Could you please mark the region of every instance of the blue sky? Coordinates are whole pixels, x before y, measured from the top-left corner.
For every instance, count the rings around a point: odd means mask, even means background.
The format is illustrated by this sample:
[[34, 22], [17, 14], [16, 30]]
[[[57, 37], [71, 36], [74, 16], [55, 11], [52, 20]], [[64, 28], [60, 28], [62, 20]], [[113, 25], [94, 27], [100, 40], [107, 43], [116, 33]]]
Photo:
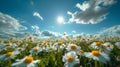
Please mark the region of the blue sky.
[[[33, 30], [31, 30], [31, 26], [37, 25], [38, 26], [40, 31], [48, 30], [50, 31], [59, 32], [61, 33], [66, 32], [70, 34], [71, 34], [73, 30], [77, 32], [75, 33], [81, 33], [83, 32], [87, 34], [89, 33], [93, 34], [97, 33], [102, 30], [105, 29], [112, 27], [113, 27], [120, 24], [120, 18], [119, 20], [120, 14], [119, 15], [120, 8], [120, 4], [119, 0], [97, 0], [99, 1], [103, 1], [101, 3], [97, 5], [98, 7], [99, 6], [97, 10], [96, 6], [92, 3], [91, 2], [95, 1], [95, 4], [97, 1], [93, 0], [10, 0], [12, 1], [6, 0], [0, 0], [0, 11], [2, 14], [6, 14], [16, 19], [20, 25], [21, 25], [27, 28], [27, 29], [21, 31], [23, 32], [29, 32], [33, 33]], [[61, 16], [64, 18], [64, 22], [67, 24], [58, 23], [57, 18], [57, 17]], [[41, 19], [37, 16], [32, 15], [36, 12], [44, 19]], [[92, 12], [92, 7], [94, 8], [94, 6], [95, 6], [96, 10], [96, 14], [94, 14], [95, 12]], [[83, 4], [86, 5], [88, 4], [90, 6], [83, 6]], [[74, 20], [72, 21], [68, 20], [71, 18]], [[69, 12], [71, 13], [71, 15], [66, 13]], [[76, 11], [79, 14], [75, 14]], [[104, 16], [105, 18], [104, 20], [103, 18]], [[0, 20], [4, 20], [6, 19], [2, 19]], [[75, 5], [79, 4], [78, 5], [78, 6]], [[99, 11], [100, 8], [101, 11]], [[0, 22], [1, 24], [2, 22], [2, 21]], [[83, 23], [80, 22], [84, 21], [83, 22]], [[73, 17], [71, 16], [74, 15]], [[88, 18], [90, 19], [85, 19]], [[75, 20], [77, 19], [78, 21]], [[94, 5], [92, 6], [90, 5]], [[102, 18], [100, 18], [101, 16]], [[4, 27], [3, 25], [2, 27]], [[22, 30], [18, 30], [20, 31]], [[84, 8], [81, 8], [82, 7]], [[90, 13], [92, 14], [89, 14]], [[100, 20], [101, 19], [103, 20]]]

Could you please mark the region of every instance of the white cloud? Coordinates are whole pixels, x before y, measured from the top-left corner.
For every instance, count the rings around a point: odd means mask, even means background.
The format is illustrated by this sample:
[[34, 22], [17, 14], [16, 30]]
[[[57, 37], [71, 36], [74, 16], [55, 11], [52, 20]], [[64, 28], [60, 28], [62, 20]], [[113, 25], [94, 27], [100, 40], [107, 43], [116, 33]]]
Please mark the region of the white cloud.
[[24, 37], [26, 34], [26, 32], [15, 32], [11, 33], [5, 32], [6, 33], [0, 32], [0, 38], [6, 38], [19, 37]]
[[75, 34], [67, 34], [67, 32], [60, 33], [51, 31], [45, 30], [41, 32], [41, 38], [65, 38], [65, 39], [69, 37], [70, 38], [76, 37], [79, 36], [85, 36], [85, 33]]
[[113, 4], [117, 2], [116, 0], [102, 0], [100, 1], [99, 2], [99, 3], [103, 3], [104, 6], [108, 6]]
[[72, 33], [76, 33], [75, 29], [74, 31], [73, 29]]
[[39, 26], [35, 25], [31, 26], [32, 30], [39, 30]]
[[90, 7], [90, 5], [86, 2], [85, 1], [82, 5], [78, 3], [77, 2], [76, 7], [82, 10], [83, 11], [84, 11]]
[[103, 34], [110, 35], [108, 34], [113, 35], [120, 35], [120, 25], [116, 25], [111, 27], [110, 27], [103, 30], [99, 32], [101, 35]]
[[8, 37], [17, 35], [15, 34], [18, 33], [18, 31], [24, 30], [28, 29], [27, 28], [19, 23], [19, 21], [9, 15], [5, 14], [4, 14], [0, 12], [0, 34], [1, 32], [0, 38], [2, 34], [2, 37], [6, 37], [7, 36]]
[[81, 4], [78, 3], [77, 2], [76, 7], [80, 9], [80, 11], [77, 11], [73, 13], [69, 11], [66, 13], [72, 16], [69, 20], [69, 22], [75, 22], [79, 24], [95, 24], [99, 23], [99, 22], [104, 20], [108, 14], [107, 9], [108, 6], [110, 6], [116, 2], [115, 0], [89, 0], [91, 1], [86, 1]]
[[44, 30], [46, 31], [42, 31], [41, 35], [53, 38], [60, 37], [62, 36], [62, 34], [55, 32]]
[[39, 26], [35, 25], [33, 26], [31, 26], [31, 27], [34, 32], [35, 37], [36, 36], [40, 36], [41, 32], [40, 31]]
[[43, 19], [43, 18], [38, 12], [34, 12], [33, 15], [34, 16], [35, 16], [41, 19], [42, 21]]

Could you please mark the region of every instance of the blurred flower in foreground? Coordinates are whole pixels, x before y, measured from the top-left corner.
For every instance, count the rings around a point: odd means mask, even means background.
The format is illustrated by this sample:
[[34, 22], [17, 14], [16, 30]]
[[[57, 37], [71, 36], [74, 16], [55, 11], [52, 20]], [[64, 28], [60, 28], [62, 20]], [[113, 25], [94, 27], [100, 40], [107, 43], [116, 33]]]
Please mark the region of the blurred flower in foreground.
[[89, 58], [93, 58], [95, 60], [102, 61], [100, 62], [106, 63], [108, 63], [106, 62], [110, 60], [110, 59], [108, 55], [104, 53], [99, 51], [100, 50], [92, 50], [92, 52], [87, 52], [86, 51], [85, 56]]
[[120, 42], [116, 42], [115, 44], [120, 50]]
[[13, 62], [12, 67], [37, 67], [37, 64], [35, 64], [40, 62], [40, 60], [33, 60], [35, 59], [31, 56], [28, 56], [20, 60], [15, 60], [18, 61], [14, 63]]
[[69, 52], [64, 55], [62, 60], [64, 61], [62, 62], [65, 62], [64, 66], [67, 67], [74, 67], [75, 64], [79, 64], [79, 60], [78, 57], [74, 51], [70, 51], [72, 52]]
[[0, 56], [0, 60], [5, 61], [10, 59], [14, 59], [14, 57], [18, 54], [20, 53], [18, 51], [14, 51], [12, 52], [8, 52], [5, 54]]

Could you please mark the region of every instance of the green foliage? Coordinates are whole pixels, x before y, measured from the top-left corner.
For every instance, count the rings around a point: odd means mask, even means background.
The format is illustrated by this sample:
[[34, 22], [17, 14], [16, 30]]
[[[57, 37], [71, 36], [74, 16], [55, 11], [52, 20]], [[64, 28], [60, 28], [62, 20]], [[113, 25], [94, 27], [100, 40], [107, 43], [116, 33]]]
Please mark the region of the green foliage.
[[[57, 51], [51, 52], [41, 52], [37, 54], [39, 55], [32, 55], [34, 58], [34, 60], [40, 60], [40, 63], [36, 64], [39, 66], [37, 67], [64, 67], [64, 64], [62, 60], [63, 55], [67, 52], [66, 51], [65, 49], [59, 52]], [[110, 60], [107, 64], [105, 64], [99, 61], [94, 60], [91, 58], [87, 58], [83, 56], [78, 56], [79, 60], [80, 60], [80, 64], [74, 66], [76, 67], [82, 65], [80, 66], [87, 67], [117, 67], [119, 65], [120, 67], [120, 61], [118, 61], [116, 60], [116, 56], [120, 56], [120, 49], [117, 48], [117, 46], [115, 46], [115, 42], [113, 41], [114, 42], [110, 42], [114, 45], [114, 49], [111, 51], [110, 56], [111, 59]], [[20, 59], [24, 58], [24, 57], [29, 55], [29, 51], [38, 44], [42, 45], [40, 44], [44, 41], [40, 40], [42, 41], [36, 42], [24, 41], [17, 47], [20, 47], [26, 44], [27, 44], [29, 45], [25, 47], [25, 51], [24, 51], [19, 54], [13, 59], [5, 61], [0, 61], [0, 67], [10, 67], [12, 63], [14, 63], [16, 59]], [[88, 46], [93, 42], [86, 43], [88, 42], [81, 42], [79, 40], [75, 41], [71, 41], [73, 42], [77, 45], [82, 47], [80, 48], [86, 52], [90, 52], [91, 50]], [[4, 54], [10, 51], [12, 51], [16, 48], [11, 48], [4, 50], [0, 51], [0, 55]], [[57, 41], [61, 41], [59, 40], [52, 40], [49, 42], [52, 42], [52, 44], [56, 42]], [[68, 41], [63, 41], [64, 44], [68, 44], [70, 42]], [[5, 42], [7, 42], [6, 40]], [[48, 42], [47, 40], [46, 42]]]

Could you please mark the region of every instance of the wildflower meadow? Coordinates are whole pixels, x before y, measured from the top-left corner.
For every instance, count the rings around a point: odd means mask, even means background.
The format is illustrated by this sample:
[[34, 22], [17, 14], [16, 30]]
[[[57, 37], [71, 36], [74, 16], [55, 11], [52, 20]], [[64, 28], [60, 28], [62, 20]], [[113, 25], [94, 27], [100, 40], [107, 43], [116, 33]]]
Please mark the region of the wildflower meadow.
[[89, 36], [79, 36], [72, 38], [67, 37], [65, 38], [59, 38], [51, 39], [53, 38], [43, 39], [36, 39], [29, 37], [31, 38], [20, 38], [2, 39], [0, 41], [0, 67], [120, 67], [120, 37], [112, 37], [114, 36], [103, 37], [91, 36], [93, 35]]

